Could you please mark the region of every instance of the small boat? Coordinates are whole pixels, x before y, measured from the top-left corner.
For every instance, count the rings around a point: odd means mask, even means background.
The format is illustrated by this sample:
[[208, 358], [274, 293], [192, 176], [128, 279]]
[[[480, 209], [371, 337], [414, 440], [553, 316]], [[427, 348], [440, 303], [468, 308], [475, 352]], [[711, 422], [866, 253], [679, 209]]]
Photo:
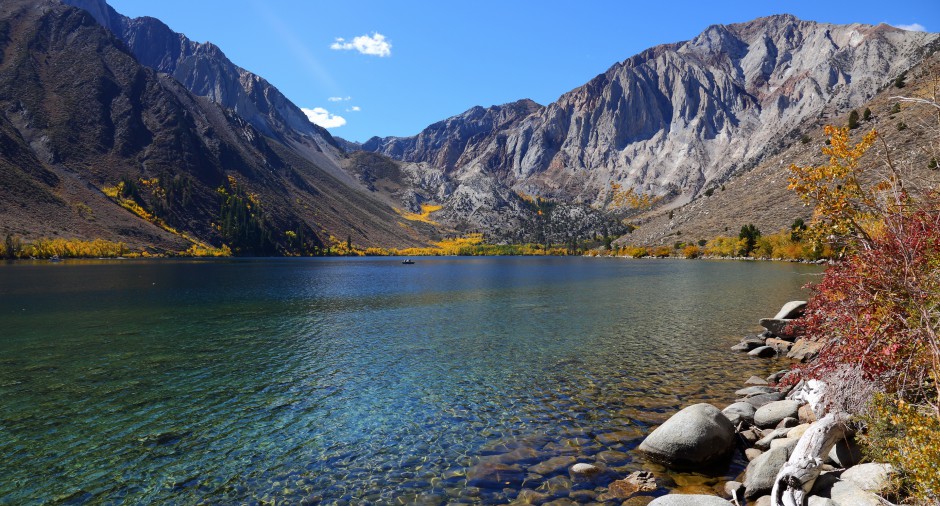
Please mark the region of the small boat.
[[50, 258], [50, 262], [56, 263], [61, 261], [60, 257], [58, 255], [54, 255]]
[[402, 261], [402, 264], [408, 265], [412, 265], [415, 263], [412, 259], [408, 258], [407, 258]]

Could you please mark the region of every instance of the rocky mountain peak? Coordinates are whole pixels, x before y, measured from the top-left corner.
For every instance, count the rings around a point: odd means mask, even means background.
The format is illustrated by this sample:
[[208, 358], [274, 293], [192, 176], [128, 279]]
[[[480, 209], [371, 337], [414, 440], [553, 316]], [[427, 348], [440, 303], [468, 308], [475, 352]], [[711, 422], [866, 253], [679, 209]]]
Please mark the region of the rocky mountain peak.
[[612, 181], [646, 194], [668, 197], [678, 205], [750, 166], [792, 138], [803, 123], [858, 106], [902, 72], [916, 64], [939, 35], [857, 24], [838, 25], [801, 20], [788, 13], [735, 24], [711, 26], [689, 41], [658, 45], [616, 64], [583, 85], [560, 96], [557, 101], [541, 108], [528, 105], [507, 115], [507, 106], [474, 109], [433, 124], [414, 137], [374, 138], [360, 147], [407, 162], [427, 163], [451, 176], [457, 193], [473, 178], [492, 177], [513, 189], [566, 201], [581, 201], [603, 206]]

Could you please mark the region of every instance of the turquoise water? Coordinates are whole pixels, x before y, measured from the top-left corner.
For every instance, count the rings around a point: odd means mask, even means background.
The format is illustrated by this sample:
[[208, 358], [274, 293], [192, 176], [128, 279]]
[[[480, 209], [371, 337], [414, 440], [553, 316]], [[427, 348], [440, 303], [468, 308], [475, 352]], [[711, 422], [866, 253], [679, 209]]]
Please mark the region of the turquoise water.
[[[502, 258], [421, 258], [408, 267], [396, 259], [286, 259], [30, 263], [0, 265], [0, 503], [258, 503], [391, 504], [506, 503], [526, 487], [551, 497], [585, 499], [604, 492], [609, 481], [646, 465], [634, 451], [646, 430], [688, 404], [702, 401], [725, 405], [749, 373], [764, 374], [780, 366], [728, 353], [728, 347], [789, 299], [805, 297], [799, 286], [815, 279], [816, 267], [780, 263], [506, 257]], [[571, 480], [566, 467], [536, 466], [557, 456], [604, 464], [606, 472], [592, 481]], [[683, 483], [677, 477], [657, 470], [666, 487]], [[485, 472], [498, 463], [507, 467], [497, 480]]]

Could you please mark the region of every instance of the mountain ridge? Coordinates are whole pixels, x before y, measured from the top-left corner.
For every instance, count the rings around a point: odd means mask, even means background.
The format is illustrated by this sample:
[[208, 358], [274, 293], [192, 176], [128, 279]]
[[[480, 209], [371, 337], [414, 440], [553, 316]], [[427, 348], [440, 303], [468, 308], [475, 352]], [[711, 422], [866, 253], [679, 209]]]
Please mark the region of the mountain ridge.
[[[689, 41], [657, 45], [615, 64], [581, 86], [562, 94], [558, 99], [505, 127], [477, 132], [463, 144], [424, 141], [431, 138], [460, 138], [469, 111], [434, 124], [412, 137], [373, 138], [358, 147], [409, 163], [426, 164], [448, 176], [456, 193], [468, 177], [489, 178], [511, 190], [563, 201], [605, 206], [611, 198], [611, 182], [680, 205], [760, 159], [798, 131], [805, 122], [842, 112], [874, 95], [875, 91], [918, 62], [939, 35], [901, 30], [885, 25], [837, 25], [800, 20], [786, 13], [728, 25], [712, 25]], [[444, 213], [455, 210], [443, 199]], [[486, 222], [467, 218], [480, 226]]]

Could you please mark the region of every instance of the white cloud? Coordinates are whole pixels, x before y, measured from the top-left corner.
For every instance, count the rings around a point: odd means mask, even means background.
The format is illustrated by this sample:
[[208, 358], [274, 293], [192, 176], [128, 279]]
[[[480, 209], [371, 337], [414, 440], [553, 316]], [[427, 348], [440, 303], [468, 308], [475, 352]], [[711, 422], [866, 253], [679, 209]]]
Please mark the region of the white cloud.
[[900, 29], [910, 31], [923, 32], [927, 32], [926, 28], [922, 25], [918, 23], [914, 23], [910, 24], [905, 24], [891, 25]]
[[361, 108], [359, 106], [353, 106], [347, 110], [353, 112], [357, 112], [361, 111]]
[[355, 50], [362, 54], [383, 57], [387, 57], [391, 55], [392, 44], [387, 41], [384, 35], [377, 33], [370, 35], [364, 35], [355, 37], [351, 42], [347, 42], [344, 38], [336, 38], [334, 43], [329, 46], [334, 50]]
[[338, 96], [332, 96], [327, 99], [328, 101], [333, 102], [347, 101], [351, 100], [351, 96], [342, 97]]
[[301, 110], [307, 117], [313, 123], [324, 128], [334, 128], [342, 126], [347, 123], [346, 119], [340, 116], [329, 113], [327, 110], [321, 107], [316, 107], [312, 109], [301, 108]]

